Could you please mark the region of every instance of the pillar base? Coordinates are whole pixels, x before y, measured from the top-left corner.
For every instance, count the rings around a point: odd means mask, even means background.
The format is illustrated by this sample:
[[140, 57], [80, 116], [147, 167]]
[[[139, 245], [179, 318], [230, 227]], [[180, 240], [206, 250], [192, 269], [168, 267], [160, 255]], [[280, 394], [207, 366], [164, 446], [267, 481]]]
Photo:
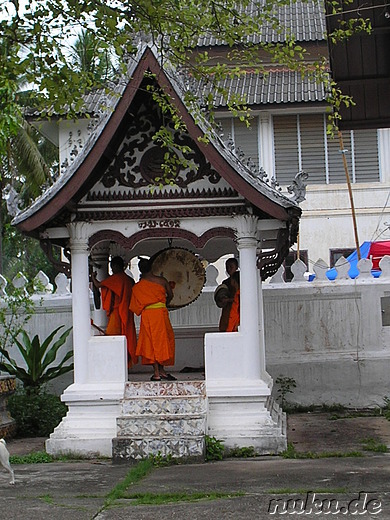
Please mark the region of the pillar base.
[[112, 457], [112, 440], [116, 435], [116, 419], [120, 413], [120, 403], [124, 395], [125, 383], [111, 384], [99, 384], [71, 385], [64, 393], [61, 398], [69, 408], [68, 413], [46, 442], [46, 451], [52, 455], [71, 454], [81, 455], [88, 458], [101, 457]]
[[227, 395], [225, 396], [208, 396], [208, 413], [207, 434], [224, 442], [224, 446], [228, 449], [252, 447], [257, 455], [277, 454], [287, 449], [286, 420], [286, 415], [274, 401], [271, 397], [264, 395], [251, 396], [235, 395]]
[[127, 381], [127, 366], [126, 339], [122, 336], [103, 336], [99, 337], [92, 337], [89, 341], [87, 347], [88, 368], [86, 381], [74, 383], [65, 390], [60, 399], [68, 406], [68, 413], [46, 442], [46, 451], [52, 455], [69, 454], [75, 454], [90, 458], [98, 456], [112, 457], [112, 440], [116, 435], [116, 420], [120, 413], [120, 403], [124, 396], [125, 385]]

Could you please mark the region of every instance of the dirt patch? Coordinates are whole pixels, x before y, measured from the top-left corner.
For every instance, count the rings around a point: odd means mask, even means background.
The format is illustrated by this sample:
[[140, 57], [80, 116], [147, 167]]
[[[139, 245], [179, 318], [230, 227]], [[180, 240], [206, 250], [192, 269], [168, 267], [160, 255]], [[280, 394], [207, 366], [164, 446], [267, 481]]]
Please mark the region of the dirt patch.
[[27, 455], [33, 452], [38, 452], [45, 451], [45, 445], [46, 437], [36, 437], [34, 438], [19, 438], [17, 439], [13, 438], [7, 440], [7, 447], [10, 455]]
[[350, 417], [331, 420], [336, 414], [328, 413], [305, 413], [301, 414], [292, 414], [287, 417], [287, 438], [288, 442], [293, 444], [296, 450], [300, 452], [305, 452], [310, 451], [318, 453], [325, 452], [332, 452], [363, 451], [363, 446], [362, 441], [369, 438], [374, 439], [379, 443], [384, 444], [390, 447], [390, 422], [383, 417], [370, 416], [364, 417]]

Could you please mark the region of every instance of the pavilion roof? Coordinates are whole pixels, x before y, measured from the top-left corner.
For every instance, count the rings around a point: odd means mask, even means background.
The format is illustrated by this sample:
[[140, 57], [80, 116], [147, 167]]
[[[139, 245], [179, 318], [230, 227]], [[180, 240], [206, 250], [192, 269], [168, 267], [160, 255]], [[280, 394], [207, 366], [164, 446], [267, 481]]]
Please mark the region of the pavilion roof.
[[[47, 227], [59, 213], [77, 204], [80, 199], [80, 187], [91, 182], [97, 167], [101, 168], [104, 157], [118, 130], [147, 71], [154, 73], [158, 83], [169, 95], [186, 124], [188, 132], [199, 146], [202, 152], [218, 172], [235, 190], [252, 204], [271, 217], [288, 221], [292, 213], [296, 216], [300, 216], [300, 209], [295, 202], [261, 179], [246, 162], [225, 143], [217, 131], [211, 128], [206, 116], [196, 113], [186, 106], [185, 95], [187, 87], [185, 78], [167, 64], [162, 69], [157, 53], [148, 44], [142, 44], [137, 55], [130, 59], [127, 74], [115, 85], [109, 94], [96, 92], [88, 96], [87, 101], [90, 105], [94, 122], [87, 142], [76, 158], [62, 173], [57, 181], [48, 189], [27, 209], [18, 214], [12, 222], [23, 231], [32, 234], [37, 230]], [[209, 144], [200, 144], [198, 138], [208, 134]]]

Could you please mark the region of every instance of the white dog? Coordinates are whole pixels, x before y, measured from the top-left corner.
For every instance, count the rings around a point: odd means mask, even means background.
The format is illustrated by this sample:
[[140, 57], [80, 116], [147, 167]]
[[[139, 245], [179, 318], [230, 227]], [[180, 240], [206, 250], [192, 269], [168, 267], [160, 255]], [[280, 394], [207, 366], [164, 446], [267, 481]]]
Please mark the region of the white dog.
[[13, 469], [11, 467], [9, 460], [9, 453], [7, 449], [5, 440], [4, 439], [0, 439], [0, 462], [3, 467], [8, 471], [11, 477], [10, 484], [14, 484], [15, 482]]

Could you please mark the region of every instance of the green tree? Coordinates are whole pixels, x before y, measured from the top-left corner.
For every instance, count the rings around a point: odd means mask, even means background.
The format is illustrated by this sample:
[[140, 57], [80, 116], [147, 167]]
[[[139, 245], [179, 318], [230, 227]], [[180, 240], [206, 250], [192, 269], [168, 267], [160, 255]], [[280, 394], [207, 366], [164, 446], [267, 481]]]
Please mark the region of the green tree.
[[[58, 171], [58, 149], [33, 128], [23, 116], [25, 107], [34, 105], [34, 90], [26, 90], [27, 82], [26, 77], [23, 73], [23, 67], [12, 68], [10, 64], [19, 47], [3, 34], [0, 40], [0, 142], [0, 195], [0, 273], [12, 278], [18, 271], [6, 267], [10, 265], [16, 265], [21, 257], [35, 257], [30, 264], [37, 266], [36, 260], [43, 257], [43, 253], [37, 249], [37, 242], [23, 240], [9, 225], [12, 216], [7, 210], [6, 202], [3, 198], [4, 190], [9, 193], [11, 189], [18, 193], [19, 204], [25, 206], [37, 197], [45, 186], [52, 183]], [[28, 265], [22, 265], [17, 269], [29, 274], [32, 279], [36, 273], [31, 273]], [[33, 255], [31, 249], [38, 253]]]
[[[8, 279], [13, 279], [20, 271], [24, 274], [28, 280], [33, 280], [40, 269], [49, 277], [51, 282], [53, 283], [58, 271], [49, 260], [41, 248], [38, 240], [21, 234], [15, 227], [11, 225], [7, 215], [7, 221], [3, 229], [3, 276]], [[58, 247], [54, 254], [57, 254], [56, 260], [60, 261], [60, 251]]]
[[[6, 266], [15, 262], [21, 256], [32, 256], [28, 246], [33, 243], [22, 239], [17, 231], [12, 229], [9, 224], [13, 215], [11, 210], [7, 208], [7, 203], [3, 196], [5, 192], [9, 193], [12, 188], [17, 194], [20, 207], [26, 206], [34, 200], [41, 192], [42, 188], [51, 184], [56, 175], [58, 162], [58, 150], [38, 133], [27, 121], [21, 118], [16, 133], [8, 138], [6, 152], [0, 155], [0, 227], [2, 231], [0, 237], [0, 273], [12, 278], [15, 273], [8, 271]], [[22, 265], [20, 269], [25, 272], [30, 270]], [[32, 260], [32, 265], [37, 265], [36, 258]], [[32, 248], [36, 250], [37, 243]], [[9, 256], [10, 250], [12, 250], [12, 256]], [[36, 273], [29, 273], [33, 277]], [[17, 250], [18, 245], [22, 246]]]
[[117, 71], [115, 69], [110, 50], [105, 44], [102, 48], [98, 39], [92, 31], [84, 29], [78, 34], [75, 44], [70, 47], [70, 63], [79, 73], [83, 73], [90, 76], [94, 88], [105, 85], [108, 80], [113, 80]]
[[[136, 50], [136, 43], [141, 38], [146, 38], [155, 44], [160, 53], [162, 65], [169, 74], [168, 58], [173, 65], [190, 70], [192, 77], [210, 82], [217, 88], [220, 80], [228, 75], [234, 76], [241, 73], [241, 69], [233, 64], [245, 64], [259, 71], [263, 70], [265, 55], [268, 62], [284, 64], [290, 68], [315, 75], [320, 81], [326, 81], [330, 100], [337, 109], [339, 103], [348, 100], [328, 78], [326, 61], [319, 58], [316, 65], [308, 59], [304, 48], [297, 44], [295, 36], [283, 23], [278, 15], [278, 9], [290, 4], [290, 0], [225, 0], [221, 2], [207, 0], [112, 0], [108, 1], [94, 0], [38, 0], [21, 4], [16, 0], [4, 0], [0, 6], [0, 32], [5, 40], [15, 51], [5, 67], [0, 68], [0, 105], [7, 109], [0, 115], [0, 153], [6, 142], [5, 137], [16, 131], [19, 109], [16, 99], [15, 78], [23, 74], [31, 84], [36, 86], [42, 106], [49, 107], [47, 114], [56, 113], [74, 117], [83, 107], [82, 94], [94, 84], [89, 71], [74, 68], [68, 57], [65, 43], [81, 30], [86, 30], [92, 34], [100, 49], [112, 49], [117, 62], [125, 69], [127, 60]], [[207, 51], [201, 55], [193, 53], [201, 37], [207, 34], [225, 43], [230, 50], [227, 56], [231, 61], [211, 65]], [[342, 20], [330, 38], [340, 40], [358, 30], [369, 30], [368, 22], [357, 13], [356, 18], [346, 25]], [[265, 25], [270, 26], [277, 33], [283, 34], [284, 43], [273, 44], [258, 42], [252, 36], [261, 34]], [[325, 0], [335, 15], [353, 0]], [[242, 109], [239, 98], [229, 100], [233, 110]], [[204, 101], [212, 107], [212, 88]]]

